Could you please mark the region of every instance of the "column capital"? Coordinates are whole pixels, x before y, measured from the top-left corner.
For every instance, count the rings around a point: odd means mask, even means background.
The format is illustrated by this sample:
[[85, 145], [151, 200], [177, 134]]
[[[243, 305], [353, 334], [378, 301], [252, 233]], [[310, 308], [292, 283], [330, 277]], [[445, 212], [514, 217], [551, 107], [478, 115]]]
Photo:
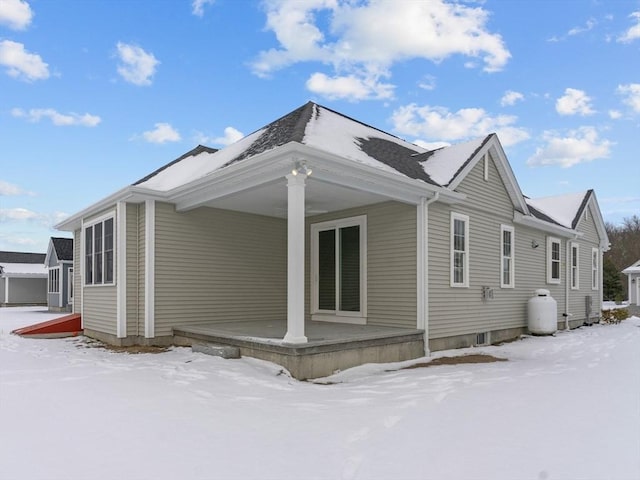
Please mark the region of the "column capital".
[[298, 174], [289, 173], [284, 177], [288, 180], [287, 186], [303, 186], [303, 188], [306, 184], [305, 181], [307, 177], [307, 175], [298, 173]]

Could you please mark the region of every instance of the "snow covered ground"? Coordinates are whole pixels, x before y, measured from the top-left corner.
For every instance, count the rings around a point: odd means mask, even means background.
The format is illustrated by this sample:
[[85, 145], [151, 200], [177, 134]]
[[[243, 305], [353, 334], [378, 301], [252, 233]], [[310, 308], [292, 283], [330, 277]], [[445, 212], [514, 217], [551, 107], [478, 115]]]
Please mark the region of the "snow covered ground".
[[509, 359], [505, 362], [436, 366], [398, 370], [399, 365], [368, 365], [336, 374], [324, 385], [292, 380], [276, 365], [252, 359], [222, 360], [179, 347], [162, 353], [132, 354], [109, 351], [80, 338], [47, 340], [23, 339], [10, 334], [11, 329], [56, 317], [36, 308], [0, 308], [0, 479], [512, 479], [640, 479], [640, 318], [628, 319], [618, 325], [599, 325], [543, 338], [528, 338], [502, 346], [440, 352], [431, 358], [482, 352]]

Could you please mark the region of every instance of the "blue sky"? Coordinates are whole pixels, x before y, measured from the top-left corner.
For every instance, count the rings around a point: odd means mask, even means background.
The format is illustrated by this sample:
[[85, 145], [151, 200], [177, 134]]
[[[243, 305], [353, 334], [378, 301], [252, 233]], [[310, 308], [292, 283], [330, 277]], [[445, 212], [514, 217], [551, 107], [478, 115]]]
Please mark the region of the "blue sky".
[[50, 235], [67, 236], [52, 229], [52, 225], [142, 177], [199, 144], [220, 148], [311, 100], [416, 143], [441, 147], [497, 131], [524, 194], [537, 197], [595, 189], [606, 221], [615, 223], [640, 212], [640, 1], [542, 0], [537, 1], [351, 0], [85, 0], [0, 0], [0, 250], [45, 251]]

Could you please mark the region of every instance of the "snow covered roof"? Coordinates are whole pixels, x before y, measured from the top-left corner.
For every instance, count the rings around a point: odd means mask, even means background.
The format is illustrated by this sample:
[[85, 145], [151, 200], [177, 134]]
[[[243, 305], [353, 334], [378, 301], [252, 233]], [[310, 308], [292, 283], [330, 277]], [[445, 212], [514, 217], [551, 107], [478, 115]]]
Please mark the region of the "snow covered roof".
[[580, 216], [585, 207], [592, 190], [584, 192], [538, 198], [535, 199], [527, 198], [526, 203], [530, 208], [530, 212], [539, 219], [557, 224], [570, 229], [574, 229], [577, 225]]
[[632, 265], [626, 268], [622, 271], [622, 273], [629, 274], [640, 274], [640, 260], [639, 260]]
[[24, 263], [14, 263], [0, 262], [0, 267], [2, 267], [2, 276], [32, 276], [47, 277], [47, 270], [44, 264]]
[[382, 170], [440, 186], [447, 185], [460, 169], [486, 141], [488, 137], [434, 151], [428, 150], [312, 102], [308, 103], [229, 146], [220, 150], [200, 146], [138, 181], [134, 185], [165, 192], [217, 171], [242, 160], [292, 142], [303, 144]]
[[475, 154], [489, 139], [492, 135], [488, 135], [477, 139], [427, 152], [422, 155], [422, 164], [425, 171], [433, 181], [440, 185], [445, 186], [449, 185], [468, 162], [473, 158]]

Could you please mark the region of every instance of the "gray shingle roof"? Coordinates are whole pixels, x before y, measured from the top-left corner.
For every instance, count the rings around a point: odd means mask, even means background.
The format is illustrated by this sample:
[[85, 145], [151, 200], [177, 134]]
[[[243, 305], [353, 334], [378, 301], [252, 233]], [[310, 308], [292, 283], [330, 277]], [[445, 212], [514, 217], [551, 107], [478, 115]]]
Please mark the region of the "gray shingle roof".
[[11, 263], [34, 264], [43, 264], [45, 260], [46, 254], [42, 253], [8, 252], [10, 251], [0, 251], [0, 262], [5, 263]]
[[73, 239], [69, 238], [53, 237], [51, 238], [56, 255], [59, 261], [73, 261]]

